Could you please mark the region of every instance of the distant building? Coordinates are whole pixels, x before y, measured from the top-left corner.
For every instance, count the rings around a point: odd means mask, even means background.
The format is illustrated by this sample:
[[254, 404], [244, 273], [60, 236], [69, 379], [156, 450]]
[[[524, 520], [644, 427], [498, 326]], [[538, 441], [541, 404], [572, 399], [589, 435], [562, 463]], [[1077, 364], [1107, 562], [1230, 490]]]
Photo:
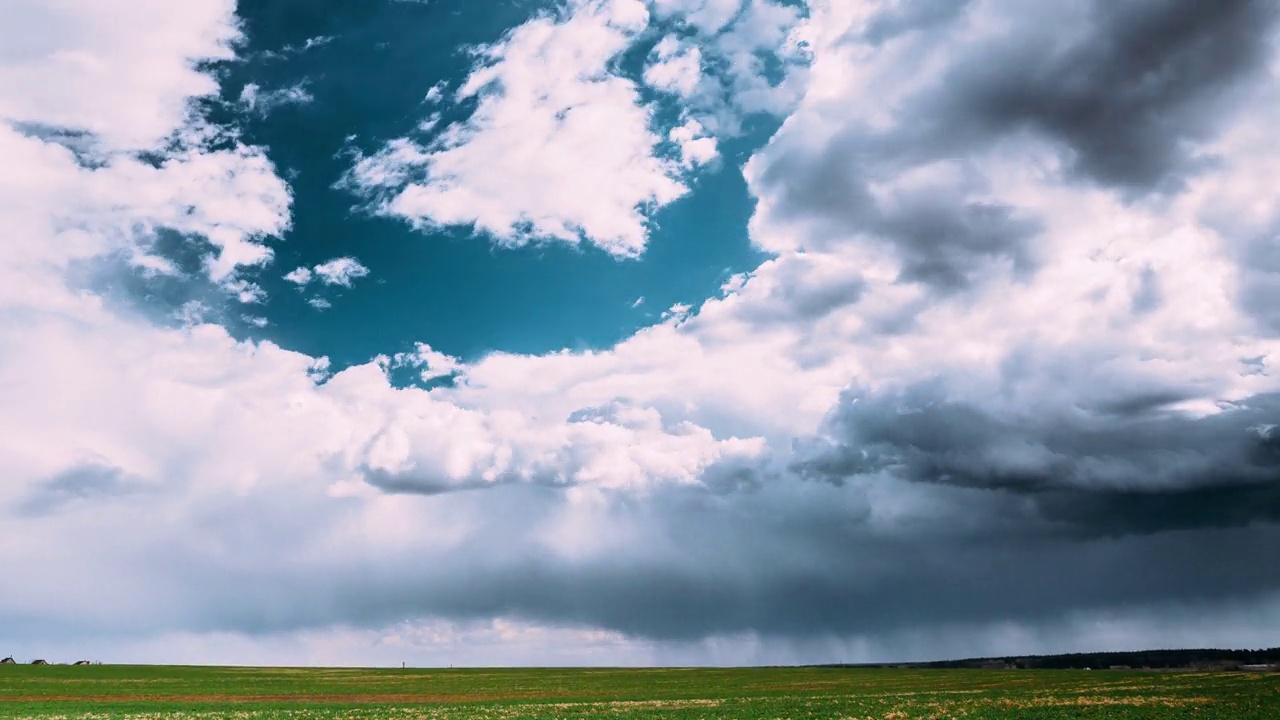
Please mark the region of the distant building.
[[48, 665], [48, 662], [42, 659], [36, 659], [31, 662], [32, 665]]
[[11, 656], [0, 659], [0, 664], [16, 664], [16, 662], [12, 656]]

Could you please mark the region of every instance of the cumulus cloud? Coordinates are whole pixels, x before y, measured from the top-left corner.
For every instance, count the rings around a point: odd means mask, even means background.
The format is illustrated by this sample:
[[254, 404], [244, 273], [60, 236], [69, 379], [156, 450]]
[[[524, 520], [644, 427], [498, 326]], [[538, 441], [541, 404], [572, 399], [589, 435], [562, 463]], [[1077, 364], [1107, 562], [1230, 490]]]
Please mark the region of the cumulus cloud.
[[343, 257], [330, 260], [314, 267], [314, 272], [317, 279], [326, 284], [350, 287], [354, 280], [368, 275], [369, 270], [353, 257]]
[[677, 96], [688, 112], [719, 137], [732, 137], [741, 133], [745, 119], [758, 114], [786, 116], [804, 92], [809, 58], [807, 13], [804, 4], [778, 2], [774, 0], [663, 0], [653, 4], [656, 16], [677, 31], [664, 36], [652, 49], [643, 74], [644, 83], [655, 89]]
[[[367, 210], [404, 219], [419, 229], [468, 225], [501, 245], [516, 246], [539, 241], [588, 242], [618, 257], [637, 257], [645, 250], [652, 213], [688, 193], [686, 173], [712, 158], [718, 136], [739, 134], [744, 118], [757, 112], [783, 114], [797, 99], [807, 58], [797, 33], [803, 17], [797, 9], [765, 0], [700, 3], [664, 2], [652, 5], [660, 26], [696, 28], [700, 34], [687, 38], [669, 32], [652, 48], [650, 61], [635, 79], [624, 72], [622, 58], [656, 26], [647, 5], [637, 0], [574, 0], [511, 31], [501, 42], [479, 49], [480, 63], [450, 97], [454, 104], [475, 102], [470, 118], [440, 127], [441, 115], [433, 113], [417, 126], [430, 140], [402, 137], [387, 142], [374, 153], [360, 156], [342, 183], [367, 199]], [[673, 95], [687, 111], [683, 126], [660, 128], [661, 102], [643, 100], [640, 84]], [[426, 98], [435, 105], [443, 96], [442, 85], [430, 88]], [[682, 151], [674, 158], [664, 149], [664, 139], [676, 143]]]
[[243, 279], [238, 279], [226, 283], [225, 288], [234, 295], [239, 302], [247, 304], [260, 303], [266, 299], [265, 291], [258, 285]]
[[678, 17], [704, 34], [713, 34], [721, 30], [741, 12], [742, 0], [656, 0], [654, 4], [656, 12], [664, 16], [674, 16]]
[[[209, 96], [218, 91], [216, 82], [189, 62], [151, 64], [156, 58], [227, 59], [232, 57], [231, 42], [239, 35], [234, 25], [224, 21], [235, 5], [229, 0], [201, 2], [182, 8], [157, 0], [134, 3], [126, 11], [106, 2], [85, 8], [71, 3], [19, 0], [6, 8], [8, 19], [0, 33], [0, 43], [7, 49], [0, 73], [0, 116], [10, 121], [33, 122], [90, 133], [110, 150], [148, 147], [162, 140], [185, 120], [189, 98]], [[112, 32], [100, 32], [102, 26], [117, 25]]]
[[[201, 249], [201, 274], [237, 294], [250, 290], [238, 273], [269, 262], [273, 254], [263, 240], [288, 228], [291, 197], [261, 149], [237, 144], [189, 113], [191, 98], [207, 96], [217, 88], [207, 75], [194, 71], [195, 63], [230, 57], [228, 45], [236, 36], [228, 3], [210, 2], [179, 12], [155, 2], [132, 5], [124, 16], [105, 5], [89, 13], [41, 3], [18, 5], [4, 31], [14, 36], [0, 73], [7, 104], [0, 105], [0, 148], [10, 161], [0, 179], [0, 209], [10, 238], [0, 256], [5, 276], [0, 303], [56, 303], [55, 295], [73, 303], [56, 275], [87, 259], [123, 254], [130, 266], [153, 276], [173, 274], [173, 262], [155, 252], [158, 230], [189, 239]], [[108, 21], [121, 27], [111, 34], [85, 29]]]
[[651, 87], [685, 96], [693, 95], [702, 77], [701, 66], [701, 52], [696, 45], [682, 46], [678, 38], [669, 35], [657, 44], [653, 50], [654, 60], [644, 70], [644, 81]]
[[611, 63], [648, 24], [648, 11], [639, 0], [592, 0], [572, 3], [558, 15], [539, 17], [512, 31], [504, 40], [484, 50], [481, 63], [455, 93], [455, 99], [479, 101], [471, 119], [451, 126], [426, 146], [402, 138], [358, 162], [348, 178], [355, 187], [374, 196], [374, 211], [405, 218], [417, 226], [471, 225], [506, 245], [518, 245], [541, 239], [576, 244], [584, 239], [615, 255], [629, 258], [641, 253], [647, 240], [646, 213], [686, 193], [675, 167], [655, 154], [660, 138], [650, 129], [650, 110], [641, 101], [635, 83], [612, 72]]
[[705, 164], [715, 159], [718, 155], [717, 143], [715, 139], [706, 135], [703, 126], [691, 117], [684, 124], [672, 129], [669, 134], [669, 139], [680, 147], [681, 163], [689, 167]]
[[354, 281], [369, 274], [369, 269], [360, 263], [358, 259], [350, 256], [335, 258], [310, 268], [302, 266], [296, 268], [282, 277], [287, 281], [300, 286], [305, 286], [314, 281], [327, 285], [334, 285], [344, 287], [351, 287]]
[[807, 69], [809, 58], [807, 35], [811, 27], [805, 20], [804, 5], [764, 0], [749, 0], [727, 30], [719, 34], [713, 42], [714, 52], [724, 65], [725, 100], [733, 114], [767, 113], [785, 115], [791, 111], [803, 92], [807, 81]]
[[456, 358], [433, 349], [428, 343], [417, 343], [414, 352], [398, 353], [390, 360], [398, 366], [407, 366], [419, 369], [419, 375], [423, 383], [457, 374], [464, 368], [464, 364]]
[[287, 281], [299, 285], [306, 285], [312, 280], [313, 276], [312, 270], [306, 267], [297, 267], [282, 277]]

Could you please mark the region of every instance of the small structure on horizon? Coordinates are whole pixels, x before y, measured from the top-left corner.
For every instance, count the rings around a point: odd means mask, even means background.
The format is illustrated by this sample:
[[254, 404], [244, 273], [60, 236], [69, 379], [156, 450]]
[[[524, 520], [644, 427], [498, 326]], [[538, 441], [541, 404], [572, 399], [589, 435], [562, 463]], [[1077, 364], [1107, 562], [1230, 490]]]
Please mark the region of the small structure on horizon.
[[84, 666], [91, 665], [91, 662], [87, 660], [78, 660], [73, 663], [73, 665], [78, 666]]
[[0, 660], [0, 664], [16, 664], [15, 660], [11, 655]]
[[41, 659], [36, 659], [31, 662], [32, 665], [48, 665], [48, 661]]

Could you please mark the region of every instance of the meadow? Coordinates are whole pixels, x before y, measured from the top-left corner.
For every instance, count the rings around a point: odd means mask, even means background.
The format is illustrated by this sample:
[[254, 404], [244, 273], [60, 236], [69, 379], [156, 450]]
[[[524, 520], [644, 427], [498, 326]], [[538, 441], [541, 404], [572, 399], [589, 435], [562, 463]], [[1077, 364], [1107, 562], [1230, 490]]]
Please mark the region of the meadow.
[[1280, 717], [1280, 673], [1009, 670], [873, 669], [861, 668], [635, 669], [323, 669], [55, 665], [51, 666], [0, 666], [0, 717], [69, 720], [184, 718], [190, 720], [238, 719], [499, 720], [538, 718], [569, 720], [604, 718], [740, 718], [748, 720], [822, 718], [890, 720], [944, 719], [1191, 718], [1230, 720], [1275, 720]]

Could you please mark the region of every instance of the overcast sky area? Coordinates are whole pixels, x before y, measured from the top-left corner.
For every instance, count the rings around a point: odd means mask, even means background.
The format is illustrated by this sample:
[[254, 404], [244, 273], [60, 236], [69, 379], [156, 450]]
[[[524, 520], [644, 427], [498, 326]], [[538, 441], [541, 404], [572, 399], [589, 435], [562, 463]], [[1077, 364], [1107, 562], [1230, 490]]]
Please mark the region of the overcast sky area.
[[1270, 0], [368, 0], [6, 0], [0, 21], [0, 655], [67, 661], [360, 665], [580, 665], [830, 663], [1171, 647], [1280, 646], [1280, 142], [1280, 4]]

